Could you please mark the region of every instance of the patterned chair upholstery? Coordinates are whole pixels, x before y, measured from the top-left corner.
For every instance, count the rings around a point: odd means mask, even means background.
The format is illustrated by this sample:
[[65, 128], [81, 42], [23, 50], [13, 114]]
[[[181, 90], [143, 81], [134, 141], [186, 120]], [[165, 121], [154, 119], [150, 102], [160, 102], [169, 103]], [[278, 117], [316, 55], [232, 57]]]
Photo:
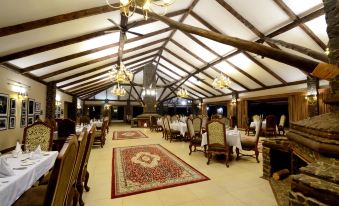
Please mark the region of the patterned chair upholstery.
[[35, 150], [40, 144], [42, 150], [44, 151], [48, 151], [52, 149], [53, 135], [53, 130], [51, 127], [44, 123], [40, 122], [37, 122], [29, 126], [24, 129], [24, 135], [23, 139], [24, 149], [27, 150], [31, 151]]
[[202, 119], [198, 117], [197, 117], [193, 119], [193, 125], [194, 131], [196, 135], [201, 135]]
[[32, 206], [30, 205], [39, 206], [43, 206], [47, 205], [51, 206], [64, 205], [66, 199], [70, 181], [72, 176], [72, 172], [74, 167], [74, 163], [76, 160], [78, 149], [78, 144], [76, 136], [72, 136], [63, 146], [55, 162], [53, 170], [51, 174], [51, 178], [49, 184], [35, 187], [33, 187], [25, 192], [13, 205], [16, 206]]
[[[255, 136], [253, 137], [245, 137], [241, 138], [241, 140], [242, 150], [249, 151], [254, 151], [255, 155], [254, 153], [256, 159], [258, 163], [260, 162], [258, 156], [259, 158], [259, 155], [258, 144], [261, 131], [262, 123], [260, 120], [258, 123], [257, 121], [255, 132]], [[253, 158], [253, 155], [243, 154], [241, 154], [238, 148], [236, 148], [237, 158], [238, 160], [240, 156], [240, 154], [243, 156], [252, 156]]]
[[207, 151], [207, 155], [208, 159], [207, 164], [209, 164], [213, 154], [224, 154], [226, 157], [226, 166], [229, 167], [228, 160], [229, 162], [229, 154], [230, 150], [228, 145], [226, 141], [226, 130], [225, 125], [221, 122], [217, 120], [213, 120], [208, 123], [207, 124], [207, 147], [208, 147]]
[[[189, 150], [190, 150], [189, 154], [190, 156], [192, 152], [192, 148], [194, 145], [194, 151], [196, 151], [196, 147], [198, 146], [202, 146], [201, 145], [202, 138], [201, 135], [196, 135], [194, 129], [193, 125], [193, 121], [191, 119], [187, 119], [187, 122], [188, 136], [190, 140]], [[206, 147], [205, 145], [205, 150], [204, 150], [206, 153]]]
[[260, 121], [261, 119], [259, 115], [253, 115], [252, 118], [253, 121], [256, 122]]
[[286, 116], [285, 115], [281, 115], [278, 127], [278, 132], [280, 136], [280, 131], [284, 132], [283, 133], [283, 135], [285, 135], [285, 131], [284, 128], [286, 120]]

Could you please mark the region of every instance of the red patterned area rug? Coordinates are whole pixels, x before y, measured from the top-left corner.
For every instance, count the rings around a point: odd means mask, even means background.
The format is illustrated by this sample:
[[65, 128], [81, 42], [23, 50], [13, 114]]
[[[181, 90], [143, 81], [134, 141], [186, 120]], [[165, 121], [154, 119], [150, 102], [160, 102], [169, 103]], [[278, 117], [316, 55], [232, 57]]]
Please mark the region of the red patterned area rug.
[[132, 130], [128, 131], [114, 131], [113, 134], [113, 140], [117, 140], [132, 139], [144, 138], [148, 138], [145, 134], [138, 130]]
[[160, 145], [155, 144], [153, 145], [148, 145], [125, 147], [113, 148], [112, 175], [112, 188], [111, 195], [112, 199], [115, 198], [137, 194], [161, 189], [199, 182], [208, 180], [210, 179], [189, 165], [169, 151]]

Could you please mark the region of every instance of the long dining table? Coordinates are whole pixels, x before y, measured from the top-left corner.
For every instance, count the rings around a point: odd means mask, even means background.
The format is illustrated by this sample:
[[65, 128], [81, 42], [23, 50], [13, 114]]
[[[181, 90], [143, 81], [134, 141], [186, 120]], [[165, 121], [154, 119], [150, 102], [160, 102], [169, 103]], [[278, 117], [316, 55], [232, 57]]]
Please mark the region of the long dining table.
[[50, 151], [48, 152], [42, 152], [41, 158], [35, 159], [30, 158], [30, 154], [22, 154], [15, 158], [10, 154], [6, 154], [1, 156], [1, 158], [6, 158], [10, 166], [14, 170], [14, 175], [2, 178], [0, 178], [0, 206], [9, 206], [13, 204], [25, 191], [32, 187], [33, 184], [53, 167], [58, 154], [58, 151]]

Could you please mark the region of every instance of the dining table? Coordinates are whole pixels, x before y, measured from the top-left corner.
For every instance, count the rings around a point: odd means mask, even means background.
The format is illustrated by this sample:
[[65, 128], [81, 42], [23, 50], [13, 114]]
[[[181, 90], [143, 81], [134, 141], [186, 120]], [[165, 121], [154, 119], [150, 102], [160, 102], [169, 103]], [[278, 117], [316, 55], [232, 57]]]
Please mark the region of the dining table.
[[[226, 130], [226, 141], [229, 146], [234, 146], [239, 149], [242, 150], [241, 139], [241, 135], [240, 131], [232, 130]], [[206, 132], [202, 134], [201, 148], [207, 145], [208, 144], [207, 139], [207, 132]]]
[[[255, 127], [255, 129], [258, 122], [253, 121], [253, 122], [250, 123], [250, 127]], [[262, 127], [261, 128], [265, 129], [266, 127], [266, 120], [263, 120], [262, 123]]]
[[1, 158], [5, 158], [9, 165], [14, 171], [14, 175], [0, 178], [0, 206], [9, 206], [13, 204], [24, 192], [31, 188], [33, 184], [53, 167], [56, 159], [58, 155], [58, 151], [51, 151], [45, 152], [45, 151], [41, 153], [40, 158], [32, 158], [32, 153], [29, 153], [18, 155], [18, 157], [13, 157], [12, 154], [6, 154], [1, 156]]
[[170, 123], [170, 127], [171, 129], [179, 131], [182, 136], [186, 136], [185, 135], [187, 131], [187, 124], [183, 122], [177, 121]]

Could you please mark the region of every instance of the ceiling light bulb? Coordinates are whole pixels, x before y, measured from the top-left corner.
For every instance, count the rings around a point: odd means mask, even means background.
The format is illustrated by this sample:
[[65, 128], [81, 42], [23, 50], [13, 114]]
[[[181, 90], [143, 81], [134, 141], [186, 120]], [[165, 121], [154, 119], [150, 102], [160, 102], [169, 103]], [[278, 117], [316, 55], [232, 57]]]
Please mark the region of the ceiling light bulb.
[[148, 0], [146, 0], [143, 6], [143, 8], [144, 10], [148, 10], [149, 12], [150, 8], [150, 1]]
[[324, 53], [327, 55], [331, 54], [330, 53], [329, 47], [328, 49], [327, 47]]
[[129, 4], [129, 0], [120, 0], [120, 2], [123, 6], [127, 6], [125, 5]]

